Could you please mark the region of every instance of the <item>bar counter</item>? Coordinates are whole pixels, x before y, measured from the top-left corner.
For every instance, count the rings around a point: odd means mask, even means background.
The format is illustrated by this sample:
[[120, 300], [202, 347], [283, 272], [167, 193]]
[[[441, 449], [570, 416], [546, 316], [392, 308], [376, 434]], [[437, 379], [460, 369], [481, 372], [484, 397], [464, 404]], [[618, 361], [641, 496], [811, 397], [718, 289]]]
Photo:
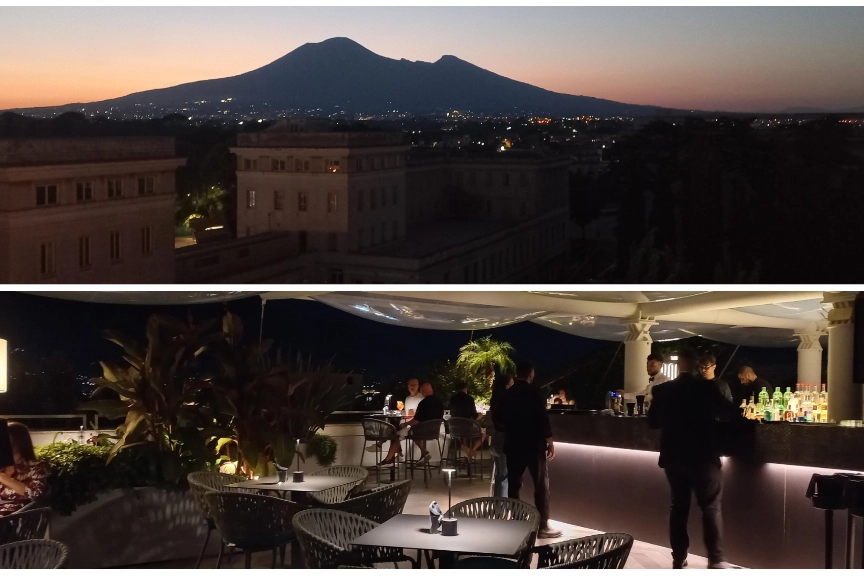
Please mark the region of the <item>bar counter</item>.
[[[750, 568], [824, 568], [824, 513], [814, 508], [804, 495], [813, 472], [864, 471], [864, 429], [822, 424], [766, 423], [743, 421], [724, 427], [721, 435], [727, 456], [723, 461], [723, 505], [725, 548], [729, 562]], [[577, 412], [549, 413], [556, 446], [556, 458], [549, 464], [553, 519], [607, 532], [627, 532], [637, 539], [669, 548], [668, 527], [670, 492], [663, 470], [658, 466], [659, 432], [648, 428], [647, 419], [593, 415]], [[834, 567], [843, 567], [846, 526], [846, 511], [834, 514]], [[700, 511], [694, 500], [691, 509], [689, 528], [691, 553], [704, 556]], [[856, 529], [856, 566], [861, 564], [861, 536]], [[531, 499], [532, 489], [527, 485], [522, 498]]]

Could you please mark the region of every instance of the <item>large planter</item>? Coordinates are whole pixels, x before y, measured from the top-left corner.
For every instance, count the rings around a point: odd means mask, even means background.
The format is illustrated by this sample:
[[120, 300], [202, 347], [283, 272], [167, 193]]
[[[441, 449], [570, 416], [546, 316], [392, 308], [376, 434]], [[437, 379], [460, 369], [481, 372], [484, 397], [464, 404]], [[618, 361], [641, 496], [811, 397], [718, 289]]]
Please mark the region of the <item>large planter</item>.
[[[70, 516], [53, 515], [50, 531], [50, 537], [67, 545], [70, 549], [67, 568], [104, 568], [135, 565], [170, 560], [189, 559], [189, 568], [194, 568], [195, 560], [206, 535], [207, 528], [189, 491], [152, 488], [137, 488], [130, 490], [113, 490], [100, 495], [95, 502], [80, 507]], [[215, 532], [208, 545], [208, 553], [217, 555], [219, 538]]]

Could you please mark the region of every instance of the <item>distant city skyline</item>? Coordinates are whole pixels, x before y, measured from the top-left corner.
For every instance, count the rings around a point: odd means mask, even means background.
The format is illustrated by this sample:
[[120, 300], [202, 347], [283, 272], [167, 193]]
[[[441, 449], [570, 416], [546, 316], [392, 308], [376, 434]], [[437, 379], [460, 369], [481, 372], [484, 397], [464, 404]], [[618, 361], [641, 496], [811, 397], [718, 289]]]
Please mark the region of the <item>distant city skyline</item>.
[[736, 111], [778, 111], [790, 108], [850, 109], [864, 107], [864, 8], [626, 8], [616, 7], [522, 8], [380, 7], [334, 8], [276, 7], [236, 8], [109, 8], [1, 7], [0, 20], [0, 110], [97, 101], [193, 81], [237, 75], [267, 64], [301, 45], [338, 36], [349, 37], [382, 56], [434, 62], [448, 53], [501, 75], [557, 92], [673, 108]]

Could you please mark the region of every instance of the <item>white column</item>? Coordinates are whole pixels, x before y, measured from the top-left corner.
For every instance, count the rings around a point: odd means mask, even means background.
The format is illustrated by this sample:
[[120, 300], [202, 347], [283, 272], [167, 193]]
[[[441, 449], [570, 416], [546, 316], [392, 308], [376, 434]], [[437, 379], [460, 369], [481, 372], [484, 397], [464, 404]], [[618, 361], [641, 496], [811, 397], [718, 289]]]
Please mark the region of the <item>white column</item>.
[[797, 382], [819, 386], [821, 385], [822, 371], [822, 353], [823, 349], [820, 342], [820, 337], [826, 333], [823, 331], [796, 331], [795, 334], [799, 337], [800, 343], [797, 349], [798, 353], [798, 361]]
[[651, 351], [652, 340], [649, 333], [650, 327], [657, 324], [652, 318], [640, 318], [636, 319], [623, 320], [622, 323], [627, 325], [628, 333], [624, 342], [624, 392], [634, 394], [640, 392], [648, 385], [648, 377], [646, 369], [646, 360]]
[[841, 292], [839, 293], [826, 293], [823, 302], [833, 304], [833, 309], [829, 311], [828, 318], [829, 323], [828, 330], [828, 421], [838, 423], [842, 420], [856, 420], [862, 418], [862, 400], [861, 387], [853, 383], [854, 325], [854, 299], [856, 294], [852, 292]]

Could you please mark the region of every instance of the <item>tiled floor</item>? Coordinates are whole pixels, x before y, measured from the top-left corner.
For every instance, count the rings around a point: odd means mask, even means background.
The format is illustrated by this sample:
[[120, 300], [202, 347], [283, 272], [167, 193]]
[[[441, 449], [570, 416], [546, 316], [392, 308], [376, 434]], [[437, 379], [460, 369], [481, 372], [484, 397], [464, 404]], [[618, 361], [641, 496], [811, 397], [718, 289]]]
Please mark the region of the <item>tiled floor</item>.
[[[428, 488], [424, 486], [422, 475], [414, 480], [404, 511], [411, 514], [428, 514], [428, 505], [433, 500], [437, 500], [446, 510], [448, 497], [445, 477], [433, 473]], [[667, 548], [643, 542], [636, 541], [631, 551], [625, 569], [672, 569], [671, 551]], [[465, 500], [489, 495], [489, 482], [488, 477], [482, 481], [476, 478], [470, 482], [465, 477], [453, 480], [452, 499], [454, 503]], [[566, 524], [552, 520], [551, 524], [564, 532], [563, 536], [556, 540], [538, 540], [536, 544], [542, 544], [585, 536], [598, 532], [587, 528]], [[194, 568], [195, 558], [187, 560], [166, 562], [135, 566], [135, 568]], [[272, 557], [270, 551], [253, 555], [253, 568], [270, 568]], [[222, 568], [243, 568], [243, 554], [238, 553], [227, 561], [223, 561]], [[707, 559], [698, 556], [690, 555], [688, 559], [689, 568], [707, 568]], [[215, 568], [215, 558], [205, 558], [201, 568]], [[374, 485], [374, 475], [370, 475], [370, 480]], [[405, 563], [401, 568], [409, 568], [409, 563]]]

